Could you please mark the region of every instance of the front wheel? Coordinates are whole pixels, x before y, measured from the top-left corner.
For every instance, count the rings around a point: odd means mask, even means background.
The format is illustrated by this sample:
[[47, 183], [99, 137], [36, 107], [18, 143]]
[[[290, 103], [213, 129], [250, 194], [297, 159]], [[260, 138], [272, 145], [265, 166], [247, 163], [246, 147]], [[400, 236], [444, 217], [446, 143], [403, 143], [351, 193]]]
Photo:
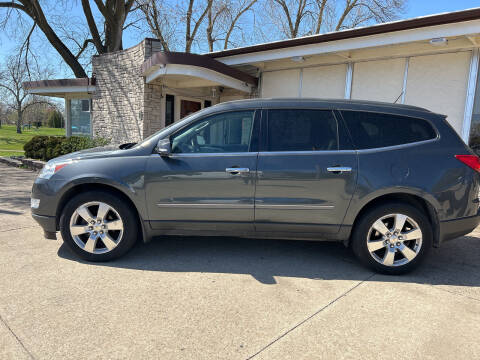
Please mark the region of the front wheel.
[[135, 215], [129, 207], [119, 198], [107, 192], [89, 191], [76, 196], [69, 201], [63, 210], [60, 220], [60, 230], [65, 244], [76, 254], [83, 259], [90, 261], [107, 261], [120, 257], [132, 248], [137, 239], [138, 227]]
[[401, 203], [388, 203], [372, 209], [363, 215], [356, 225], [352, 235], [352, 249], [361, 262], [379, 272], [386, 274], [402, 274], [412, 270], [421, 263], [432, 246], [432, 228], [430, 222], [423, 212], [410, 205]]

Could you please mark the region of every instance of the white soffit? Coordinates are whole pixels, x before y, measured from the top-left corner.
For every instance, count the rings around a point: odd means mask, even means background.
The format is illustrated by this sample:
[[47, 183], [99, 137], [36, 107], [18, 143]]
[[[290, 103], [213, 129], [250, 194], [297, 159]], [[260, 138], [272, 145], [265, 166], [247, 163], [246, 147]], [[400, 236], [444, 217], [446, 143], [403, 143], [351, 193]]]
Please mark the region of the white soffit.
[[258, 62], [276, 60], [301, 56], [305, 56], [353, 50], [367, 48], [399, 44], [412, 42], [429, 40], [433, 38], [444, 37], [450, 37], [472, 35], [480, 33], [480, 19], [470, 21], [420, 28], [360, 37], [313, 44], [278, 49], [216, 58], [219, 61], [227, 65], [241, 65]]
[[184, 75], [203, 79], [214, 82], [222, 86], [228, 87], [248, 93], [251, 93], [251, 87], [246, 83], [215, 71], [198, 66], [177, 64], [167, 64], [162, 67], [158, 67], [150, 73], [146, 75], [146, 83], [150, 83], [159, 77], [171, 75]]

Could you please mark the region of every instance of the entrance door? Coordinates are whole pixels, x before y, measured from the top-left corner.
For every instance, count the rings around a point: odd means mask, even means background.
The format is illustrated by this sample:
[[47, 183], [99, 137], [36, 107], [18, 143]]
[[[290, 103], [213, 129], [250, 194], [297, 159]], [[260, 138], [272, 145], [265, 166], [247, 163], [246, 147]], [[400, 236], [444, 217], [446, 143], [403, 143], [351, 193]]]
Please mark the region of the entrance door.
[[181, 119], [191, 114], [200, 110], [201, 108], [201, 102], [185, 100], [181, 100], [180, 103], [180, 119]]
[[265, 136], [262, 135], [265, 145], [259, 154], [258, 167], [258, 176], [255, 201], [255, 227], [257, 232], [280, 232], [311, 233], [338, 233], [355, 189], [357, 166], [355, 151], [339, 151], [338, 128], [336, 119], [331, 111], [295, 109], [281, 109], [279, 110], [268, 110], [268, 116]]
[[258, 123], [253, 110], [220, 113], [200, 119], [170, 136], [172, 152], [170, 157], [151, 156], [148, 162], [145, 183], [149, 217], [153, 228], [181, 232], [185, 230], [224, 230], [242, 232], [253, 232], [255, 180], [258, 150], [257, 146], [259, 129], [254, 123]]

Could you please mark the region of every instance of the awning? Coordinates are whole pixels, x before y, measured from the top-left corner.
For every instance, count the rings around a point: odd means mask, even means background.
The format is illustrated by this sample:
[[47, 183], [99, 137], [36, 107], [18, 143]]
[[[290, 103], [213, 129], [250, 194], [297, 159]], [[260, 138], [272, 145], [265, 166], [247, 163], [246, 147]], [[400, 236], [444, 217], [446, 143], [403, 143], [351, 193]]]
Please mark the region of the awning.
[[64, 98], [69, 95], [81, 96], [83, 95], [87, 97], [96, 90], [94, 78], [76, 78], [74, 79], [59, 79], [24, 82], [23, 85], [25, 89], [28, 93], [38, 95], [56, 97]]
[[143, 63], [141, 70], [146, 79], [146, 83], [151, 83], [161, 78], [162, 84], [177, 88], [187, 88], [211, 86], [222, 86], [239, 90], [243, 92], [250, 93], [252, 89], [257, 86], [258, 79], [237, 69], [233, 68], [207, 56], [195, 54], [174, 52], [158, 52], [153, 55]]

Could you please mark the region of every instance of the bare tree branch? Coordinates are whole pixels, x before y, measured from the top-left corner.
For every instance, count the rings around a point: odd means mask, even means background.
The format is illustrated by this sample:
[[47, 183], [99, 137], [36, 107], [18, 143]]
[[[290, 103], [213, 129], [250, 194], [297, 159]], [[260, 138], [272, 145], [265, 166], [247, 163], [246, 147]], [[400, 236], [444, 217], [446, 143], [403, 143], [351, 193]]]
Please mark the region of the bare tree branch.
[[[98, 53], [100, 54], [104, 52], [104, 47], [96, 24], [91, 11], [90, 5], [88, 0], [83, 0], [81, 1], [83, 10], [87, 21], [88, 26], [92, 35], [92, 41], [96, 48]], [[78, 56], [77, 54], [77, 58], [78, 60]]]
[[[95, 0], [95, 3], [102, 15], [100, 21], [102, 21], [105, 29], [103, 39], [99, 32], [88, 0], [81, 0], [82, 6], [87, 23], [90, 35], [85, 39], [90, 39], [95, 46], [98, 54], [120, 50], [122, 49], [122, 40], [124, 25], [128, 15], [132, 10], [134, 0]], [[54, 26], [50, 15], [48, 19], [39, 0], [13, 0], [9, 2], [0, 2], [0, 8], [14, 9], [28, 16], [44, 34], [50, 43], [77, 77], [86, 77], [87, 75], [85, 70], [79, 61], [78, 51], [75, 56], [74, 53], [59, 35], [59, 29]], [[2, 20], [2, 26], [8, 21], [9, 14], [8, 9], [6, 19]], [[80, 55], [83, 53], [81, 46]], [[52, 10], [47, 8], [49, 12]]]

